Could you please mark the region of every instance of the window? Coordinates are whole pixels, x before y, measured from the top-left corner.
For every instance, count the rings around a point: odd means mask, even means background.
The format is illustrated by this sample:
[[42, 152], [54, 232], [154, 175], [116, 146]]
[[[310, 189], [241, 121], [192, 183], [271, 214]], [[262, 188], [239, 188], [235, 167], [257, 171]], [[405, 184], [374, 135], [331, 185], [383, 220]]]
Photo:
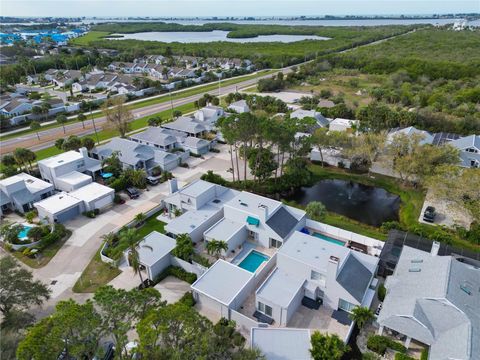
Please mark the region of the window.
[[283, 243], [282, 242], [275, 239], [272, 239], [271, 237], [270, 242], [270, 247], [276, 248], [280, 248]]
[[248, 237], [251, 239], [256, 241], [257, 239], [258, 241], [258, 233], [254, 232], [255, 231], [248, 230]]
[[268, 316], [272, 316], [273, 311], [272, 307], [269, 306], [261, 302], [258, 302], [258, 311], [263, 313], [267, 315]]
[[323, 285], [325, 285], [326, 279], [325, 275], [316, 271], [312, 270], [311, 273], [311, 280], [316, 281], [322, 284]]
[[355, 306], [355, 305], [348, 302], [342, 299], [339, 299], [339, 303], [338, 308], [342, 310], [344, 310], [348, 312], [351, 312]]

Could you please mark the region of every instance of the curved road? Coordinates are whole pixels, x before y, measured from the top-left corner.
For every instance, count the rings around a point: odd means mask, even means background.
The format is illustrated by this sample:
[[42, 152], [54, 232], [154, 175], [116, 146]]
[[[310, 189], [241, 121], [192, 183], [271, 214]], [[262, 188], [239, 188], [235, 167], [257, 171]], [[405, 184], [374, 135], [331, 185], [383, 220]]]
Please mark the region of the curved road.
[[[26, 134], [18, 137], [0, 142], [0, 155], [8, 153], [19, 147], [28, 148], [34, 151], [39, 150], [53, 146], [55, 142], [58, 138], [63, 138], [72, 135], [82, 136], [90, 134], [94, 134], [94, 129], [92, 119], [85, 121], [85, 127], [83, 127], [81, 122], [77, 122], [65, 125], [65, 133], [62, 126], [44, 130], [39, 132], [40, 140], [35, 133]], [[153, 114], [170, 109], [172, 105], [167, 97], [165, 102], [132, 110], [135, 119]], [[224, 95], [235, 91], [240, 88], [248, 87], [257, 83], [259, 79], [269, 78], [275, 75], [274, 73], [247, 80], [234, 84], [220, 87], [220, 93]], [[173, 100], [173, 107], [177, 107], [186, 104], [191, 103], [201, 98], [205, 94], [218, 95], [219, 91], [218, 89], [203, 92], [198, 94], [175, 100]], [[357, 46], [339, 52], [341, 53], [348, 52], [360, 47], [375, 45], [393, 38], [406, 35], [416, 31], [415, 29], [401, 34], [391, 36], [365, 44]], [[94, 118], [97, 130], [101, 130], [106, 121], [105, 117]], [[296, 67], [314, 60], [309, 61], [283, 68], [278, 72], [289, 73], [292, 67]]]
[[[1, 142], [0, 154], [8, 153], [19, 147], [28, 148], [34, 151], [54, 146], [55, 140], [73, 135], [81, 136], [95, 133], [92, 121], [86, 113], [88, 119], [85, 123], [84, 129], [81, 122], [76, 122], [66, 125], [64, 131], [62, 126], [39, 131], [39, 139], [35, 133], [20, 135], [18, 137], [6, 140]], [[171, 109], [172, 105], [167, 96], [165, 102], [144, 107], [132, 110], [131, 111], [135, 119], [154, 114], [163, 111]], [[232, 85], [220, 86], [220, 94], [224, 95], [235, 91], [240, 88], [244, 88], [256, 84], [259, 79], [267, 78], [273, 76], [273, 74], [269, 74], [252, 79], [249, 79]], [[174, 108], [183, 105], [191, 103], [201, 98], [205, 94], [218, 95], [219, 91], [218, 89], [208, 91], [178, 99], [172, 101]], [[107, 121], [103, 116], [94, 119], [97, 130], [101, 130]], [[292, 71], [290, 67], [279, 70], [285, 73]]]

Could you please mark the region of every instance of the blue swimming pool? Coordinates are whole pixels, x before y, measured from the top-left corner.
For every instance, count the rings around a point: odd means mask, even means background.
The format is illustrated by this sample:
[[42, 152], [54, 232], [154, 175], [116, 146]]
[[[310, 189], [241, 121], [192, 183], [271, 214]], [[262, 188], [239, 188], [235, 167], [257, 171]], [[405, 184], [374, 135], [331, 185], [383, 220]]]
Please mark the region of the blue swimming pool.
[[313, 233], [313, 237], [314, 236], [318, 238], [329, 242], [337, 245], [344, 246], [345, 246], [345, 242], [344, 242], [340, 240], [335, 239], [323, 234], [319, 233]]
[[241, 262], [238, 266], [244, 269], [253, 273], [254, 273], [261, 264], [269, 260], [269, 257], [261, 253], [254, 250], [252, 250]]
[[21, 239], [26, 238], [28, 234], [29, 231], [32, 227], [25, 225], [21, 225], [23, 226], [22, 230], [18, 233], [18, 238]]

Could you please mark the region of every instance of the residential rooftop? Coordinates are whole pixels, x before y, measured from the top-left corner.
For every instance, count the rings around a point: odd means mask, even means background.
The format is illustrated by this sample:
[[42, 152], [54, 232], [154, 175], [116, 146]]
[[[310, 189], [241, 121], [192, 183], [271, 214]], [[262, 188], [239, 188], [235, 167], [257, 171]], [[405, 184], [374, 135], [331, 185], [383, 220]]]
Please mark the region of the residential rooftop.
[[267, 299], [283, 308], [287, 308], [297, 293], [303, 286], [306, 280], [284, 272], [277, 268], [270, 275], [256, 292], [257, 296]]
[[48, 213], [54, 214], [58, 212], [77, 205], [83, 201], [76, 198], [65, 192], [62, 192], [51, 196], [39, 202], [35, 203], [35, 206], [40, 206], [45, 209]]
[[146, 266], [151, 266], [155, 265], [158, 260], [162, 258], [166, 255], [170, 253], [176, 246], [176, 241], [172, 238], [160, 233], [156, 231], [152, 231], [149, 235], [146, 236], [143, 240], [139, 242], [137, 250], [139, 254], [139, 258], [141, 263]]
[[230, 306], [234, 301], [239, 292], [243, 289], [254, 276], [254, 274], [231, 263], [219, 259], [215, 264], [210, 267], [209, 270], [199, 277], [196, 282], [192, 284], [191, 288], [210, 297], [215, 299], [226, 306]]
[[201, 207], [200, 209], [187, 211], [178, 217], [175, 218], [166, 225], [165, 228], [168, 231], [172, 231], [178, 234], [186, 233], [188, 234], [203, 224], [218, 213], [220, 211], [218, 207], [215, 207], [207, 204]]
[[40, 179], [25, 173], [20, 173], [14, 176], [1, 180], [0, 181], [0, 186], [6, 186], [17, 183], [21, 181], [24, 181], [26, 187], [31, 193], [35, 193], [52, 187], [52, 184]]
[[73, 171], [71, 172], [57, 177], [57, 179], [63, 182], [71, 185], [75, 185], [83, 183], [86, 181], [90, 181], [92, 180], [91, 176], [82, 173], [77, 171]]
[[76, 151], [71, 150], [42, 160], [38, 161], [39, 164], [42, 164], [48, 167], [52, 168], [63, 165], [63, 164], [71, 162], [78, 160], [83, 159], [83, 155], [80, 153]]
[[309, 329], [279, 328], [251, 328], [251, 344], [252, 348], [258, 348], [265, 356], [267, 360], [290, 360], [292, 359], [311, 360], [310, 347], [310, 339], [311, 335]]
[[243, 191], [227, 203], [224, 205], [232, 207], [238, 210], [243, 211], [247, 214], [252, 214], [256, 215], [262, 219], [265, 213], [264, 209], [267, 208], [268, 215], [267, 219], [277, 210], [282, 206], [282, 203], [278, 201], [258, 195], [244, 191]]
[[245, 223], [241, 223], [225, 218], [223, 218], [215, 224], [204, 233], [204, 236], [213, 239], [226, 241], [239, 231], [245, 227]]
[[95, 182], [93, 182], [69, 193], [69, 195], [78, 199], [88, 202], [95, 200], [102, 196], [113, 193], [115, 191], [111, 188]]
[[441, 360], [454, 359], [477, 359], [480, 352], [480, 269], [469, 264], [460, 261], [451, 256], [440, 256], [404, 245], [393, 275], [387, 278], [386, 286], [388, 290], [383, 306], [378, 318], [379, 324], [387, 327], [430, 345], [429, 359]]

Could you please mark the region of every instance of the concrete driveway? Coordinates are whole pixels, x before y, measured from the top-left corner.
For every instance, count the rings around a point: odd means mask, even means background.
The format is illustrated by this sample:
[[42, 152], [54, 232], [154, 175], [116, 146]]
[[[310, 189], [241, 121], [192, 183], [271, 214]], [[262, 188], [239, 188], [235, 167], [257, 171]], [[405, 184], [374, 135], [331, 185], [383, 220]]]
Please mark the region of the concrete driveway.
[[168, 304], [176, 303], [186, 292], [190, 291], [190, 284], [177, 278], [172, 276], [168, 276], [160, 282], [153, 288], [157, 289], [162, 295], [162, 300], [166, 300]]

